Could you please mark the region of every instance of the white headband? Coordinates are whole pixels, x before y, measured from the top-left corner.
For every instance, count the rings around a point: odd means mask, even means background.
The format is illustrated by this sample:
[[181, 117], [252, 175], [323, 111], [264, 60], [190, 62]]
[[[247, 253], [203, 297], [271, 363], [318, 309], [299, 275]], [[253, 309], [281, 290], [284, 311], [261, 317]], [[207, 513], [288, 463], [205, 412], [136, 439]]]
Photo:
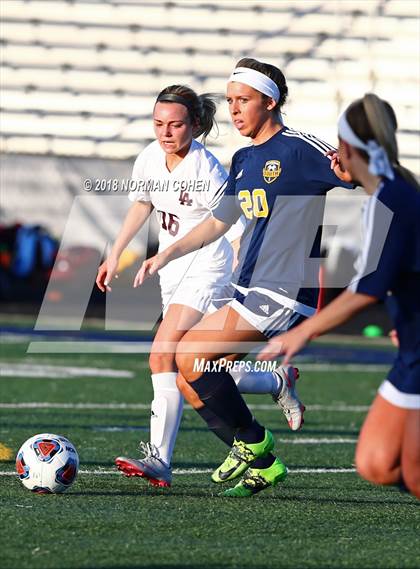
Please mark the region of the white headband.
[[229, 82], [233, 81], [242, 83], [250, 86], [262, 93], [274, 99], [277, 103], [280, 98], [280, 92], [278, 87], [274, 81], [264, 74], [251, 68], [243, 67], [236, 67], [227, 81]]
[[369, 156], [369, 172], [378, 176], [384, 176], [392, 180], [394, 179], [394, 174], [387, 154], [384, 148], [378, 144], [376, 140], [370, 140], [365, 144], [353, 131], [346, 118], [346, 112], [343, 112], [338, 121], [338, 131], [339, 137], [351, 145], [362, 150], [366, 151]]

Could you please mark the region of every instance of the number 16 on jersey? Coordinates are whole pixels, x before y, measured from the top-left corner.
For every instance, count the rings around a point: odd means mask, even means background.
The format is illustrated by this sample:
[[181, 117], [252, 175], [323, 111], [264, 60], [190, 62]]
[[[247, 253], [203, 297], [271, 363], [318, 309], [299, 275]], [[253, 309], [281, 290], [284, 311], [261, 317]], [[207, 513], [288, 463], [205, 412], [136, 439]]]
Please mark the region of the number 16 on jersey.
[[174, 214], [166, 212], [159, 210], [157, 210], [160, 215], [161, 221], [161, 226], [164, 230], [168, 231], [171, 236], [176, 236], [179, 230], [180, 225], [178, 216]]

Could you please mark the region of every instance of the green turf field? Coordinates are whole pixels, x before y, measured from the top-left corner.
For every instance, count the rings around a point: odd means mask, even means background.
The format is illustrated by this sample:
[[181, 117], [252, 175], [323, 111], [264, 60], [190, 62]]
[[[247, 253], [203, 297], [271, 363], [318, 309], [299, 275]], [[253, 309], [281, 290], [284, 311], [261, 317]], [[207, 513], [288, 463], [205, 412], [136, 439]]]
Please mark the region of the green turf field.
[[[0, 519], [2, 544], [0, 562], [1, 568], [177, 568], [332, 568], [418, 568], [420, 564], [416, 543], [419, 533], [419, 507], [415, 499], [392, 488], [377, 488], [359, 479], [352, 466], [356, 438], [366, 410], [383, 375], [382, 371], [369, 371], [369, 366], [357, 372], [335, 366], [327, 371], [311, 371], [309, 363], [301, 373], [300, 394], [308, 407], [304, 429], [298, 434], [290, 432], [282, 415], [267, 396], [250, 397], [255, 413], [275, 434], [277, 452], [290, 469], [289, 478], [278, 487], [249, 499], [220, 498], [220, 488], [211, 483], [209, 473], [224, 457], [226, 448], [206, 430], [200, 418], [189, 408], [185, 412], [175, 453], [175, 474], [172, 489], [154, 489], [141, 480], [124, 478], [113, 467], [113, 458], [120, 454], [135, 455], [139, 440], [148, 438], [148, 405], [152, 399], [145, 355], [113, 354], [26, 355], [27, 343], [2, 343], [2, 367], [4, 376], [0, 379]], [[81, 460], [80, 475], [65, 495], [33, 495], [12, 474], [16, 450], [29, 437], [42, 431], [63, 434], [77, 446]], [[109, 370], [126, 371], [121, 377], [110, 377]]]

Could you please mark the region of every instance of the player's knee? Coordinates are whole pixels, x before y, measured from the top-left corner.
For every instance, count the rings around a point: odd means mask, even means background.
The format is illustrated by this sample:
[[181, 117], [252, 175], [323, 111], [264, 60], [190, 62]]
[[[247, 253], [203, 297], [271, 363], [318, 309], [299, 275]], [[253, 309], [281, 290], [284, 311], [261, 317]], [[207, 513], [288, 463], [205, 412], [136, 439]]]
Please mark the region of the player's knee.
[[184, 353], [182, 350], [182, 345], [178, 347], [176, 355], [176, 365], [179, 371], [186, 379], [190, 378], [193, 371], [194, 365], [194, 357], [192, 354]]
[[175, 370], [175, 355], [170, 353], [154, 353], [152, 352], [149, 357], [149, 365], [152, 373], [155, 374], [159, 373], [163, 373]]
[[385, 451], [384, 453], [379, 449], [358, 449], [356, 453], [356, 468], [359, 475], [366, 480], [374, 484], [383, 485], [395, 484], [399, 482], [400, 476], [400, 467], [393, 462]]
[[415, 496], [415, 497], [420, 499], [420, 478], [418, 477], [413, 479], [409, 477], [408, 478], [404, 478], [404, 482], [407, 487], [408, 491]]
[[184, 377], [179, 374], [178, 375], [176, 381], [177, 388], [178, 388], [180, 392], [184, 397], [186, 399], [187, 399], [189, 388], [188, 382], [186, 381]]
[[413, 473], [403, 472], [403, 478], [405, 485], [410, 493], [420, 499], [420, 473]]
[[420, 499], [420, 464], [417, 456], [413, 459], [410, 457], [403, 456], [402, 467], [402, 477], [405, 485], [410, 493]]
[[177, 368], [182, 376], [188, 381], [193, 367], [194, 354], [188, 353], [187, 344], [182, 340], [178, 343], [175, 358]]
[[178, 373], [177, 380], [177, 386], [184, 399], [190, 403], [195, 409], [202, 408], [203, 404], [199, 397], [190, 384], [186, 381], [187, 380]]

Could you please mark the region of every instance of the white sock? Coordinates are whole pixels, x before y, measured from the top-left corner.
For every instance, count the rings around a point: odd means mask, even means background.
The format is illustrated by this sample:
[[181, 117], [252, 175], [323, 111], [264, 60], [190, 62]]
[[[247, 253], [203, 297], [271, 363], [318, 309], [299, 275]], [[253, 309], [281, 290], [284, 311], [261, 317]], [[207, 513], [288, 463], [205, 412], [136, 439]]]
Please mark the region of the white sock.
[[270, 394], [274, 395], [278, 393], [281, 387], [282, 380], [278, 375], [272, 372], [267, 372], [247, 371], [244, 369], [236, 371], [232, 369], [229, 373], [233, 378], [238, 388], [241, 393], [258, 394]]
[[151, 375], [152, 379], [154, 393], [154, 397], [151, 407], [150, 434], [150, 442], [158, 448], [160, 457], [165, 464], [170, 466], [174, 447], [178, 432], [183, 410], [183, 398], [176, 385], [177, 372], [166, 372]]

